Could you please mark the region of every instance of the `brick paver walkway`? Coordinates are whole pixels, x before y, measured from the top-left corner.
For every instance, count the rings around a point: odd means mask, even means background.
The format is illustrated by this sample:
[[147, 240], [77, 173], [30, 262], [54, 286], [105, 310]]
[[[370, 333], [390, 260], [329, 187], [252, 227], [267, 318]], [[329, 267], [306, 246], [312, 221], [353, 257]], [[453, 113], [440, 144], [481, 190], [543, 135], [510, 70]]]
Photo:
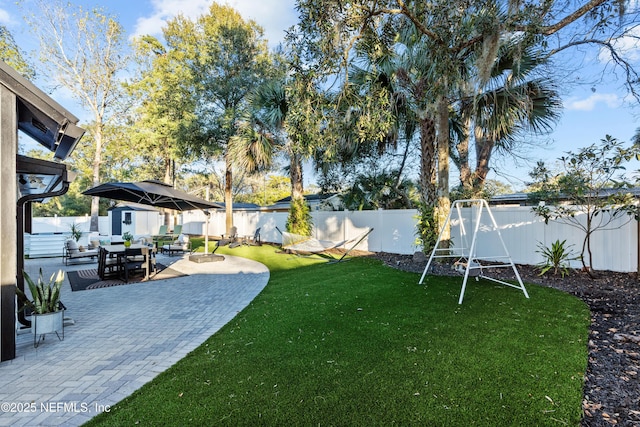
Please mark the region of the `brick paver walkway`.
[[[242, 258], [226, 256], [225, 261], [199, 264], [177, 257], [163, 259], [158, 262], [173, 263], [170, 267], [188, 274], [184, 277], [100, 289], [72, 292], [68, 283], [64, 287], [62, 300], [67, 308], [65, 315], [73, 319], [76, 324], [65, 327], [64, 340], [59, 342], [55, 335], [48, 335], [36, 350], [29, 332], [17, 334], [17, 359], [0, 363], [0, 426], [79, 425], [123, 399], [175, 363], [217, 331], [253, 300], [268, 283], [269, 273], [264, 265]], [[46, 278], [60, 267], [69, 270], [95, 267], [95, 263], [64, 267], [60, 258], [28, 260], [25, 267], [32, 277], [37, 277], [38, 268], [42, 267]]]

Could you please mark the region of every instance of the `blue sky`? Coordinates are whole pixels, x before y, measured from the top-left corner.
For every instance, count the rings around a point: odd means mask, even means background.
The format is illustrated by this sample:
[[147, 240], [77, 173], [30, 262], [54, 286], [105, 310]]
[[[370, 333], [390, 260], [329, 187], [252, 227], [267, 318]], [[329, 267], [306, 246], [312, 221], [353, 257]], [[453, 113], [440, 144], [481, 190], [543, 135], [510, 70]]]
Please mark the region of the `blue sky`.
[[[493, 165], [500, 173], [491, 172], [490, 177], [510, 182], [514, 189], [518, 190], [528, 178], [527, 174], [536, 160], [544, 160], [551, 164], [566, 151], [578, 149], [597, 142], [608, 134], [628, 143], [640, 124], [640, 109], [630, 107], [634, 103], [626, 99], [621, 80], [615, 79], [612, 73], [598, 83], [583, 86], [573, 85], [564, 87], [563, 100], [565, 107], [562, 118], [555, 130], [547, 139], [549, 143], [545, 148], [530, 148], [522, 152], [529, 164], [502, 159]], [[118, 16], [120, 22], [130, 36], [145, 34], [159, 35], [164, 22], [180, 13], [186, 16], [194, 18], [206, 11], [210, 4], [211, 0], [106, 0], [102, 1], [76, 0], [72, 2], [87, 8], [99, 6]], [[253, 19], [265, 29], [265, 36], [273, 47], [283, 38], [285, 30], [296, 22], [297, 14], [294, 8], [295, 0], [234, 0], [225, 2], [237, 10], [246, 18]], [[8, 27], [23, 50], [30, 52], [37, 48], [37, 43], [30, 35], [22, 19], [24, 7], [17, 7], [14, 0], [0, 0], [0, 23]], [[56, 100], [82, 119], [83, 114], [72, 101], [54, 93]], [[627, 57], [640, 68], [640, 43], [629, 47]], [[589, 58], [581, 65], [590, 68], [601, 60], [596, 53]], [[23, 4], [28, 8], [29, 0], [22, 0]], [[635, 169], [640, 169], [638, 165], [631, 165]]]

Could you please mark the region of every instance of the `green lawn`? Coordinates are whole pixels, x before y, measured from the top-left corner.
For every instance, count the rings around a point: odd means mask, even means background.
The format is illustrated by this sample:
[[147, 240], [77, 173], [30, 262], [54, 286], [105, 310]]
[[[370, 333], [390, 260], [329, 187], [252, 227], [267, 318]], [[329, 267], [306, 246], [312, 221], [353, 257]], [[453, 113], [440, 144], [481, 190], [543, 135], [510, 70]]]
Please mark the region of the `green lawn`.
[[580, 425], [584, 370], [587, 365], [588, 307], [578, 299], [553, 289], [527, 285], [531, 299], [525, 299], [521, 291], [486, 281], [469, 281], [463, 305], [457, 304], [462, 278], [430, 277], [425, 286], [417, 285], [419, 275], [387, 268], [377, 261], [360, 258], [329, 266], [315, 257], [299, 258], [277, 253], [275, 248], [267, 245], [260, 247], [221, 248], [218, 252], [258, 259], [271, 269], [271, 280], [265, 289], [244, 311], [192, 353], [105, 414], [98, 415], [87, 425], [227, 425], [232, 426], [277, 425], [298, 426], [331, 425], [537, 426]]

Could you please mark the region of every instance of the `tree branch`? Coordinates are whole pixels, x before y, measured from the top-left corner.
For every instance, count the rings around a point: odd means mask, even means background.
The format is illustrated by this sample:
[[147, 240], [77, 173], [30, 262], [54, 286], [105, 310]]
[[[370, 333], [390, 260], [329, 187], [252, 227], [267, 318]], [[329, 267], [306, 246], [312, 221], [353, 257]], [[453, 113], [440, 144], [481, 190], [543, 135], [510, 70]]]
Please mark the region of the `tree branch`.
[[616, 50], [611, 41], [608, 41], [596, 39], [583, 39], [585, 40], [574, 41], [559, 47], [550, 51], [546, 56], [548, 58], [555, 54], [570, 48], [582, 45], [591, 44], [598, 45], [608, 50], [614, 62], [623, 68], [626, 76], [626, 84], [630, 93], [640, 102], [640, 92], [636, 91], [635, 84], [640, 83], [640, 75], [635, 70], [632, 64], [623, 58]]
[[442, 43], [442, 39], [434, 32], [430, 30], [426, 27], [419, 21], [415, 15], [411, 13], [403, 0], [397, 0], [400, 7], [399, 11], [397, 10], [389, 10], [388, 13], [394, 13], [396, 14], [400, 13], [406, 16], [418, 29], [421, 33], [427, 36], [438, 43]]
[[547, 26], [541, 28], [540, 34], [548, 36], [554, 34], [565, 27], [581, 18], [583, 16], [595, 8], [607, 2], [609, 0], [591, 0], [584, 5], [554, 24]]

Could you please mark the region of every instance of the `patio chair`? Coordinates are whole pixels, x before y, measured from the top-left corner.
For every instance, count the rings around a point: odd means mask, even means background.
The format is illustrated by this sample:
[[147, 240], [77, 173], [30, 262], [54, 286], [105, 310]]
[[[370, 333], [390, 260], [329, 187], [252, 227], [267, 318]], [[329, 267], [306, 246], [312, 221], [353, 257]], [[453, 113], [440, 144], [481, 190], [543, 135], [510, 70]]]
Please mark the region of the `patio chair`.
[[237, 227], [233, 225], [230, 229], [230, 234], [227, 235], [223, 234], [221, 239], [218, 242], [218, 246], [221, 246], [230, 245], [234, 243], [237, 243], [238, 239], [237, 232]]
[[188, 236], [181, 234], [175, 241], [169, 244], [164, 244], [161, 248], [162, 253], [167, 253], [171, 256], [175, 252], [179, 252], [183, 253], [187, 252], [191, 252], [191, 243]]
[[118, 269], [120, 278], [128, 283], [130, 272], [139, 271], [145, 271], [145, 277], [148, 277], [149, 263], [149, 248], [144, 247], [142, 248], [126, 248], [123, 254], [118, 254]]
[[257, 228], [253, 236], [246, 236], [242, 243], [250, 246], [261, 246], [261, 241], [260, 232], [261, 228]]
[[158, 236], [164, 236], [166, 235], [168, 231], [167, 229], [167, 225], [161, 225], [157, 234], [155, 235]]
[[98, 273], [99, 277], [103, 280], [109, 276], [115, 275], [118, 273], [117, 268], [118, 266], [116, 258], [109, 256], [107, 250], [102, 247], [99, 247], [98, 252], [99, 252], [98, 259]]
[[145, 279], [149, 279], [152, 274], [154, 275], [157, 273], [156, 252], [154, 248], [150, 247], [143, 249], [143, 254], [145, 254], [147, 263], [146, 264]]
[[155, 245], [158, 250], [168, 241], [175, 240], [172, 234], [168, 232], [168, 227], [165, 225], [161, 225], [158, 231], [158, 234], [151, 236], [151, 240]]
[[182, 234], [182, 230], [183, 226], [181, 225], [175, 225], [175, 226], [172, 233], [169, 233], [170, 236], [171, 234], [172, 239], [176, 239]]
[[98, 250], [96, 249], [87, 250], [83, 248], [73, 239], [70, 239], [65, 242], [65, 245], [63, 251], [63, 258], [65, 265], [69, 265], [69, 262], [82, 259], [91, 258], [92, 260], [98, 258]]

